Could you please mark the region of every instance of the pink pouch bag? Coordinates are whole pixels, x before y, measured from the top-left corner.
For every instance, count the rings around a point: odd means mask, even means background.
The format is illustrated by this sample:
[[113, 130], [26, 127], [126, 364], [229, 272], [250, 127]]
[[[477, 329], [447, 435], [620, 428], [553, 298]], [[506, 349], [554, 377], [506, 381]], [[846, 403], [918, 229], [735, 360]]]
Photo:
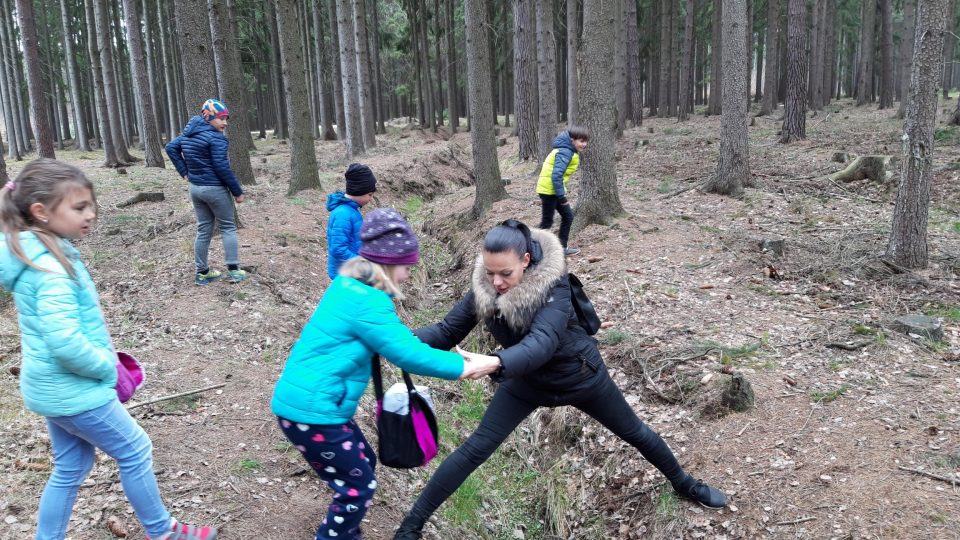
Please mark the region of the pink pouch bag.
[[145, 378], [145, 373], [139, 362], [130, 354], [123, 352], [117, 352], [117, 382], [115, 388], [117, 392], [120, 402], [124, 403], [131, 399], [135, 392], [143, 385]]

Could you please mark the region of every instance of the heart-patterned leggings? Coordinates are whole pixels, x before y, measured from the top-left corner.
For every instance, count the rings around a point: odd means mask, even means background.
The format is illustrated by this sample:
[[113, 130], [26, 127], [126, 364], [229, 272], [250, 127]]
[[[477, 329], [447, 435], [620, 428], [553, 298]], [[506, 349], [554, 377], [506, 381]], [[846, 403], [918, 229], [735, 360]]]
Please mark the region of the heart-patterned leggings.
[[358, 540], [362, 538], [361, 522], [367, 510], [371, 506], [373, 495], [377, 485], [375, 474], [376, 456], [359, 427], [352, 421], [335, 425], [314, 425], [298, 423], [278, 417], [280, 427], [288, 439], [316, 472], [334, 491], [333, 498], [326, 515], [316, 534], [316, 540], [328, 540], [334, 538], [341, 540]]

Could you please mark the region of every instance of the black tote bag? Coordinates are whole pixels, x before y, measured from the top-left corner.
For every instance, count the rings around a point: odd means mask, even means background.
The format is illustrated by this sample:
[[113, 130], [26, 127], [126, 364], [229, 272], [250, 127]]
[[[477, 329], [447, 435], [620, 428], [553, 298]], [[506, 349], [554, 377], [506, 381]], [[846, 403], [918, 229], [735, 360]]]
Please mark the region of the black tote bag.
[[377, 403], [376, 423], [378, 431], [379, 461], [388, 467], [406, 469], [424, 466], [438, 454], [438, 427], [434, 411], [428, 402], [416, 389], [409, 374], [403, 370], [402, 374], [406, 388], [407, 407], [405, 411], [384, 409], [384, 396], [379, 355], [374, 355], [372, 362], [372, 375]]

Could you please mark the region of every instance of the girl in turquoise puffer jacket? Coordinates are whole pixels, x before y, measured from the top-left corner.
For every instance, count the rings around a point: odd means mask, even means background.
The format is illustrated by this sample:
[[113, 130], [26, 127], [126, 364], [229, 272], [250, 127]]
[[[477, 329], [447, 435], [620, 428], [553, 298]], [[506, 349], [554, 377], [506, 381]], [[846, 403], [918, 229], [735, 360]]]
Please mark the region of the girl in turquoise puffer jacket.
[[398, 286], [409, 278], [409, 268], [419, 261], [418, 242], [408, 223], [393, 208], [380, 208], [370, 213], [360, 229], [361, 246], [358, 256], [346, 262], [324, 295], [291, 351], [275, 389], [271, 406], [285, 435], [315, 471], [334, 491], [333, 500], [316, 534], [317, 539], [335, 538], [353, 540], [361, 537], [360, 524], [372, 500], [377, 484], [375, 474], [376, 456], [353, 417], [371, 376], [371, 358], [377, 353], [409, 372], [448, 379], [479, 378], [493, 372], [500, 365], [493, 356], [473, 361], [473, 355], [463, 352], [470, 361], [455, 353], [433, 349], [419, 340], [398, 318], [393, 301], [400, 293]]
[[96, 217], [97, 206], [91, 183], [78, 168], [54, 160], [40, 159], [28, 164], [14, 181], [7, 182], [0, 192], [0, 286], [12, 293], [18, 311], [22, 351], [20, 385], [26, 408], [46, 418], [55, 466], [40, 498], [36, 539], [63, 539], [79, 488], [95, 463], [95, 448], [99, 448], [118, 461], [122, 487], [150, 540], [213, 540], [218, 533], [214, 528], [186, 525], [173, 520], [161, 500], [152, 467], [152, 444], [148, 436], [119, 402], [115, 388], [117, 380], [117, 360], [100, 306], [96, 289], [76, 249], [66, 240], [85, 237]]

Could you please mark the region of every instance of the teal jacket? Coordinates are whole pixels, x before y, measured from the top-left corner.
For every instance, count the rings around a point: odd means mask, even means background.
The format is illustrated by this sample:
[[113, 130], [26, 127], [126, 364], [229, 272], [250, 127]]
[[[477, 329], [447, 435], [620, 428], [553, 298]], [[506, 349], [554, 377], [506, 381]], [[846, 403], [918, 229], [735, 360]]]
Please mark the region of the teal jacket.
[[303, 424], [343, 424], [352, 418], [371, 377], [371, 359], [375, 352], [405, 370], [417, 374], [454, 380], [462, 374], [464, 366], [463, 358], [455, 353], [433, 349], [419, 340], [398, 318], [393, 300], [388, 294], [349, 277], [338, 276], [330, 285], [293, 347], [275, 388], [271, 404], [272, 412], [280, 417]]
[[18, 311], [22, 353], [20, 381], [20, 388], [27, 409], [47, 417], [71, 416], [94, 409], [116, 399], [116, 357], [94, 284], [76, 249], [66, 241], [62, 241], [62, 250], [72, 262], [76, 277], [72, 278], [33, 232], [21, 232], [18, 238], [24, 253], [35, 265], [50, 271], [40, 271], [25, 264], [11, 252], [4, 235], [0, 235], [0, 286], [12, 293]]

